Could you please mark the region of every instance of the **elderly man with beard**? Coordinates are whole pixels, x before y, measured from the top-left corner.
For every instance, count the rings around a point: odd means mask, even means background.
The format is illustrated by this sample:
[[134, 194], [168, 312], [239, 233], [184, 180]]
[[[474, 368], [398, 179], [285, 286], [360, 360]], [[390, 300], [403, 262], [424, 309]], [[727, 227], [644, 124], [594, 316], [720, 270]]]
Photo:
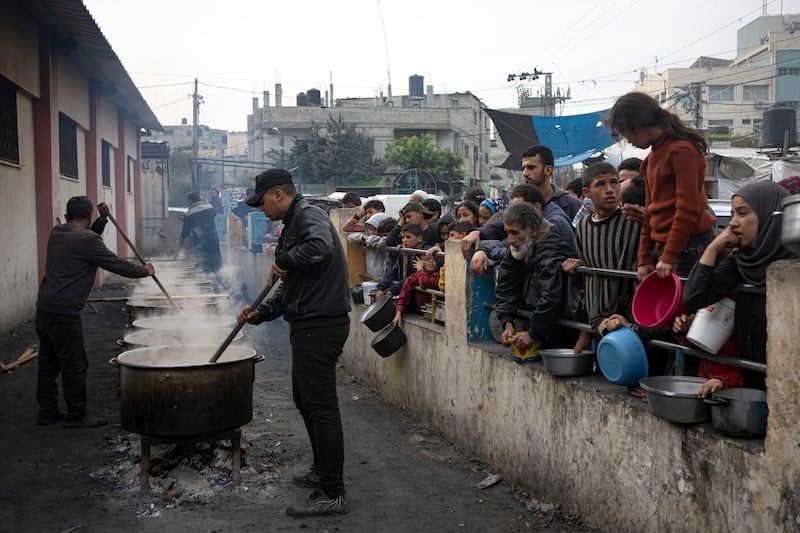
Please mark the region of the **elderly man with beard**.
[[562, 270], [563, 261], [575, 254], [562, 238], [551, 230], [552, 226], [530, 203], [522, 202], [507, 208], [503, 215], [504, 225], [508, 238], [509, 251], [499, 265], [496, 289], [496, 311], [504, 329], [501, 340], [504, 345], [510, 345], [509, 337], [514, 335], [514, 320], [519, 309], [531, 311], [527, 331], [514, 336], [513, 342], [522, 352], [538, 341], [546, 348], [572, 347], [577, 337], [576, 332], [555, 324], [561, 318], [573, 318], [570, 302], [580, 300], [580, 290], [577, 281]]

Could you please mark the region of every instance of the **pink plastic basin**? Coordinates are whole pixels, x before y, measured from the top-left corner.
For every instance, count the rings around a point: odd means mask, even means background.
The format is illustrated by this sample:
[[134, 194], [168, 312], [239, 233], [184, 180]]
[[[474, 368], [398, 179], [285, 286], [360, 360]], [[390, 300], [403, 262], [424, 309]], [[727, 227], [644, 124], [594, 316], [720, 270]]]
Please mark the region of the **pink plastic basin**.
[[660, 328], [670, 327], [675, 316], [685, 313], [686, 309], [682, 302], [683, 286], [676, 272], [671, 272], [669, 277], [660, 278], [653, 272], [644, 278], [635, 291], [632, 306], [634, 320], [645, 327]]

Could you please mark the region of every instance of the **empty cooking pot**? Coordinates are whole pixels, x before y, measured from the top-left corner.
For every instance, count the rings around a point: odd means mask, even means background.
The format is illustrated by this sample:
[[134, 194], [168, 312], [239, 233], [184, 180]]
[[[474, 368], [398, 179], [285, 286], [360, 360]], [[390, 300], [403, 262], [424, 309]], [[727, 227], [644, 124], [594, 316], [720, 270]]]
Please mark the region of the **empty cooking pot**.
[[738, 437], [749, 438], [759, 438], [766, 435], [768, 412], [768, 408], [766, 400], [766, 392], [762, 390], [745, 388], [732, 388], [712, 393], [712, 397], [704, 401], [711, 406], [711, 414], [712, 424], [715, 429], [723, 433]]
[[538, 351], [543, 361], [546, 370], [550, 373], [557, 376], [581, 376], [592, 372], [595, 358], [594, 353], [586, 350], [576, 354], [570, 347], [563, 349], [543, 349]]
[[701, 386], [707, 380], [703, 378], [684, 376], [655, 376], [639, 380], [640, 385], [647, 393], [647, 398], [650, 409], [653, 414], [668, 421], [679, 424], [695, 424], [708, 421], [711, 416], [709, 405], [697, 396]]
[[400, 327], [391, 324], [378, 333], [371, 343], [372, 348], [382, 357], [388, 357], [397, 351], [407, 343], [407, 337]]
[[374, 332], [378, 332], [390, 324], [395, 315], [395, 305], [391, 294], [386, 294], [377, 300], [366, 309], [362, 315], [361, 322]]

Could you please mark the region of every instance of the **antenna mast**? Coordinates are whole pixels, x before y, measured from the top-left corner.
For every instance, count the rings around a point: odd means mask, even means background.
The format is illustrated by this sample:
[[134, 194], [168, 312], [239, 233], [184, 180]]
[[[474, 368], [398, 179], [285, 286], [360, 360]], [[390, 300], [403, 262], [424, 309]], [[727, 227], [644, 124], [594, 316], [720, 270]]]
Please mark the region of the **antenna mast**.
[[389, 64], [388, 43], [386, 35], [385, 25], [380, 4], [380, 0], [377, 1], [382, 25], [384, 39], [386, 59], [387, 65], [387, 80], [388, 78], [387, 94], [390, 101], [392, 97], [391, 80], [390, 68]]

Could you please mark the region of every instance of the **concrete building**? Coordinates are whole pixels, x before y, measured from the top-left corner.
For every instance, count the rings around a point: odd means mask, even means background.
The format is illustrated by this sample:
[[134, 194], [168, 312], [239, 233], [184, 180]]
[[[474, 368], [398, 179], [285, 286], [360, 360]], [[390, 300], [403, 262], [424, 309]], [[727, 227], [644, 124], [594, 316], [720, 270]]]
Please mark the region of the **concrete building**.
[[772, 104], [785, 103], [797, 107], [800, 102], [800, 21], [800, 15], [762, 16], [739, 29], [737, 36], [737, 58], [730, 60], [702, 57], [688, 68], [676, 68], [644, 75], [635, 88], [652, 95], [680, 114], [685, 122], [699, 128], [728, 127], [733, 136], [753, 136], [754, 145], [759, 145], [763, 112]]
[[[3, 252], [3, 266], [0, 270], [0, 291], [4, 297], [0, 309], [0, 330], [32, 316], [46, 257], [46, 244], [51, 228], [63, 219], [66, 201], [74, 195], [88, 195], [95, 203], [106, 202], [117, 220], [133, 241], [141, 245], [143, 208], [141, 191], [140, 142], [142, 129], [160, 130], [161, 126], [81, 0], [11, 0], [0, 7], [0, 189], [0, 224], [4, 229], [0, 241]], [[125, 256], [129, 254], [125, 243], [112, 228], [103, 234], [110, 249]]]
[[[427, 133], [438, 146], [463, 154], [465, 159], [466, 185], [488, 185], [492, 169], [489, 160], [489, 141], [490, 119], [482, 109], [481, 99], [469, 92], [461, 93], [434, 94], [432, 85], [427, 86], [427, 92], [422, 92], [422, 76], [411, 76], [409, 82], [410, 88], [409, 95], [368, 98], [338, 98], [332, 107], [324, 106], [330, 98], [318, 98], [318, 91], [311, 90], [298, 96], [298, 106], [283, 107], [282, 102], [282, 89], [280, 84], [276, 84], [275, 106], [271, 106], [269, 92], [265, 91], [260, 108], [257, 97], [253, 99], [253, 114], [248, 116], [248, 147], [251, 161], [272, 163], [271, 151], [290, 151], [296, 139], [304, 138], [312, 123], [325, 124], [329, 117], [342, 117], [345, 123], [355, 124], [360, 131], [374, 139], [375, 157], [383, 158], [390, 143], [399, 138]], [[396, 174], [404, 169], [388, 169]], [[308, 100], [319, 103], [312, 106]]]
[[[228, 130], [210, 128], [208, 125], [198, 125], [198, 155], [201, 157], [216, 157], [227, 151], [228, 147]], [[152, 136], [152, 141], [166, 141], [172, 149], [191, 150], [192, 144], [192, 133], [193, 127], [184, 117], [180, 125], [164, 125], [162, 132], [154, 132]]]

